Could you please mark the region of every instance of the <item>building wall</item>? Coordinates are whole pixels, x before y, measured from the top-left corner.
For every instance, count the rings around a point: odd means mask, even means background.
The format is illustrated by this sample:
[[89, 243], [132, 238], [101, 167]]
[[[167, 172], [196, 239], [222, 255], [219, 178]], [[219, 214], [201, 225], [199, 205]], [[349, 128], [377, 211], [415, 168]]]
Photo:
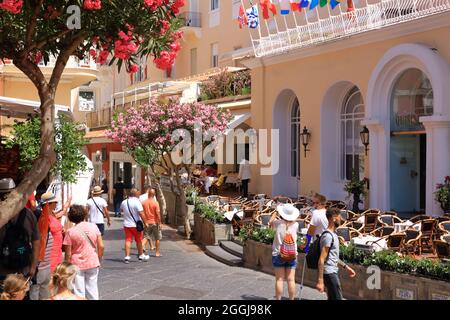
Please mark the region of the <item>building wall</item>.
[[[274, 121], [274, 107], [279, 96], [284, 90], [289, 89], [294, 92], [300, 101], [301, 115], [301, 127], [306, 126], [312, 133], [311, 144], [306, 159], [303, 155], [303, 146], [301, 154], [301, 176], [299, 194], [309, 194], [327, 189], [321, 182], [321, 163], [326, 160], [320, 150], [325, 138], [320, 136], [325, 129], [321, 127], [321, 116], [324, 100], [331, 88], [344, 84], [353, 84], [358, 86], [366, 101], [370, 78], [377, 65], [388, 50], [400, 44], [411, 43], [419, 43], [436, 49], [440, 56], [450, 63], [450, 44], [447, 40], [450, 29], [448, 26], [432, 30], [366, 44], [365, 35], [360, 36], [361, 44], [350, 47], [346, 45], [351, 39], [340, 40], [338, 44], [333, 44], [333, 50], [326, 53], [327, 45], [318, 45], [315, 52], [312, 56], [295, 58], [294, 53], [288, 57], [292, 60], [283, 62], [281, 58], [266, 59], [262, 62], [267, 66], [261, 66], [261, 60], [248, 61], [247, 64], [252, 67], [252, 93], [259, 93], [252, 96], [252, 127], [271, 129]], [[259, 166], [253, 167], [254, 177], [251, 187], [251, 192], [273, 194], [272, 176], [259, 176]], [[387, 39], [394, 29], [387, 29], [383, 31]], [[419, 20], [416, 24], [416, 30], [421, 30]], [[450, 148], [448, 144], [442, 148]], [[340, 155], [335, 155], [337, 160]]]

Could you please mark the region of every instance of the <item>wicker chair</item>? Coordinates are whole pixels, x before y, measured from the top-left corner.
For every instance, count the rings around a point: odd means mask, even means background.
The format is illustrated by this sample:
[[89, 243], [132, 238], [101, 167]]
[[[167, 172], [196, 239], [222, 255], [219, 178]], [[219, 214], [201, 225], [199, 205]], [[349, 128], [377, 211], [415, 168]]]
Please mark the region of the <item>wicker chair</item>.
[[342, 201], [338, 200], [329, 200], [328, 202], [327, 200], [326, 206], [329, 208], [336, 208], [342, 210], [346, 209], [347, 207], [346, 203]]
[[256, 215], [255, 221], [260, 224], [264, 226], [268, 226], [269, 224], [269, 222], [272, 216], [271, 214], [261, 214], [257, 216]]
[[385, 215], [387, 215], [398, 216], [397, 212], [393, 211], [386, 211], [382, 214]]
[[341, 227], [349, 227], [354, 229], [361, 233], [362, 233], [364, 228], [364, 224], [356, 221], [350, 221], [346, 223]]
[[404, 233], [397, 233], [395, 234], [391, 234], [387, 239], [387, 245], [390, 250], [394, 251], [399, 252], [402, 250], [406, 236], [406, 234]]
[[293, 204], [293, 200], [291, 198], [282, 196], [278, 196], [272, 199], [274, 200], [274, 201], [280, 204]]
[[379, 224], [385, 226], [389, 226], [393, 227], [395, 223], [401, 223], [403, 222], [401, 219], [394, 215], [387, 215], [385, 214], [380, 216], [379, 215], [378, 220]]
[[369, 234], [372, 235], [376, 237], [385, 238], [394, 233], [394, 227], [390, 226], [383, 226], [377, 229], [376, 229]]
[[378, 218], [380, 215], [379, 213], [373, 212], [368, 212], [364, 214], [364, 233], [369, 233], [373, 231], [377, 228], [378, 222]]
[[419, 221], [431, 219], [431, 217], [427, 215], [423, 215], [423, 214], [421, 215], [417, 215], [413, 217], [410, 219], [409, 220], [414, 223], [421, 222]]
[[308, 228], [308, 226], [309, 222], [305, 219], [298, 219], [297, 221], [299, 224], [299, 230], [301, 229]]
[[446, 234], [446, 235], [441, 236], [440, 240], [444, 241], [448, 243], [450, 243], [450, 234]]
[[446, 259], [450, 258], [450, 243], [445, 241], [439, 240], [435, 240], [433, 243], [433, 248], [438, 258], [442, 259]]
[[439, 230], [444, 234], [450, 234], [450, 221], [445, 221], [438, 224], [438, 226]]
[[404, 250], [407, 254], [411, 251], [414, 255], [418, 250], [420, 256], [421, 252], [421, 248], [422, 249], [420, 245], [422, 234], [421, 232], [414, 229], [407, 229], [405, 232], [406, 236], [404, 240], [403, 248]]
[[427, 219], [421, 221], [421, 234], [422, 234], [419, 245], [420, 247], [420, 253], [422, 253], [425, 246], [427, 246], [432, 251], [433, 244], [432, 242], [434, 237], [437, 221], [434, 219]]
[[381, 215], [381, 210], [377, 209], [369, 209], [365, 211], [361, 214], [363, 215], [370, 214], [374, 213], [372, 214], [375, 214]]
[[346, 243], [350, 242], [352, 238], [360, 236], [361, 234], [359, 231], [350, 227], [346, 227], [344, 226], [336, 229], [336, 233], [340, 239], [341, 239]]

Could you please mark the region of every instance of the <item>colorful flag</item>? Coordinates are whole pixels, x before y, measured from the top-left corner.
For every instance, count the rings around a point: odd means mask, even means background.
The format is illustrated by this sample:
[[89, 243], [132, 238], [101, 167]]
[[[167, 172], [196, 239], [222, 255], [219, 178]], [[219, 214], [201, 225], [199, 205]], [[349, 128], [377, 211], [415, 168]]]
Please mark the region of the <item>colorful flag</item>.
[[240, 29], [244, 28], [243, 27], [243, 25], [247, 25], [247, 21], [245, 11], [245, 9], [243, 5], [241, 5], [239, 12], [238, 20]]
[[310, 4], [310, 0], [301, 0], [300, 4], [300, 8], [307, 8]]
[[291, 6], [291, 10], [295, 12], [296, 11], [301, 11], [302, 9], [300, 5], [300, 0], [290, 0]]
[[328, 4], [328, 0], [320, 0], [320, 7], [324, 7]]
[[283, 15], [288, 15], [290, 12], [291, 5], [290, 4], [290, 0], [279, 0], [280, 2], [280, 13]]
[[262, 8], [263, 14], [263, 18], [266, 20], [270, 18], [269, 13], [269, 11], [272, 12], [273, 16], [277, 14], [277, 10], [275, 4], [274, 4], [269, 0], [260, 0], [260, 4]]
[[332, 9], [336, 9], [334, 8], [339, 5], [341, 0], [330, 0], [330, 5]]
[[258, 10], [256, 5], [253, 5], [252, 7], [246, 10], [246, 16], [248, 23], [249, 28], [254, 29], [258, 28], [259, 24], [259, 15]]
[[347, 5], [348, 7], [347, 12], [351, 12], [355, 11], [353, 0], [347, 0]]
[[319, 0], [311, 0], [310, 4], [310, 8], [308, 9], [312, 10], [316, 8], [319, 4]]

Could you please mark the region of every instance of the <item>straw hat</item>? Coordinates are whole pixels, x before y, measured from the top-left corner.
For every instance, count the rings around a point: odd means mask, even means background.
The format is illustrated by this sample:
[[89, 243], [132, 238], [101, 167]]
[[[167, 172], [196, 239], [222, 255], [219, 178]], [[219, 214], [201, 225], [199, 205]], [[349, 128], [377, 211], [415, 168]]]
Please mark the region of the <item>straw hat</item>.
[[2, 193], [6, 193], [10, 192], [15, 189], [16, 186], [12, 178], [4, 178], [4, 179], [0, 179], [0, 194]]
[[277, 207], [277, 210], [280, 215], [284, 220], [289, 221], [296, 221], [300, 215], [300, 211], [294, 206], [291, 204], [282, 204]]
[[102, 188], [99, 186], [95, 186], [92, 192], [93, 195], [101, 195], [103, 192]]
[[47, 192], [47, 193], [42, 194], [41, 199], [43, 202], [44, 203], [58, 203], [58, 200], [55, 195], [51, 192]]

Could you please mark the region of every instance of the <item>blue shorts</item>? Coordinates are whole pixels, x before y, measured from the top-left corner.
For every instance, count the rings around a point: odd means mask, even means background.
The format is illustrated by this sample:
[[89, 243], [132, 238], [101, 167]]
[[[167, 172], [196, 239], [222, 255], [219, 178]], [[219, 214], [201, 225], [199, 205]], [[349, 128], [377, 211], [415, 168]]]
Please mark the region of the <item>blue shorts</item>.
[[294, 260], [290, 262], [285, 262], [281, 260], [279, 256], [272, 256], [272, 263], [274, 268], [281, 268], [296, 269], [297, 265], [297, 259]]

